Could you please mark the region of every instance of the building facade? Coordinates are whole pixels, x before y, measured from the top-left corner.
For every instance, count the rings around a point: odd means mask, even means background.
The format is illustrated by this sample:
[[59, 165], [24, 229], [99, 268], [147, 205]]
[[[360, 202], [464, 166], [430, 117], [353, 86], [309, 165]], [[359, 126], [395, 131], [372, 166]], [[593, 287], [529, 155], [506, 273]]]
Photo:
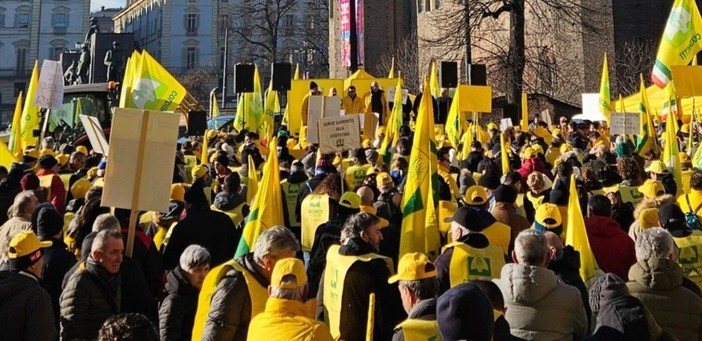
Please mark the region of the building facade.
[[97, 21], [100, 28], [100, 32], [105, 33], [114, 33], [114, 25], [113, 16], [123, 9], [121, 8], [105, 8], [103, 5], [100, 9], [91, 13], [91, 18], [96, 18]]
[[59, 60], [60, 54], [66, 50], [76, 48], [76, 44], [83, 42], [85, 33], [88, 29], [89, 11], [89, 1], [77, 0], [35, 0], [31, 1], [8, 0], [0, 2], [0, 126], [6, 125], [11, 117], [17, 97], [20, 91], [26, 91], [34, 61], [38, 60], [40, 66], [43, 59]]

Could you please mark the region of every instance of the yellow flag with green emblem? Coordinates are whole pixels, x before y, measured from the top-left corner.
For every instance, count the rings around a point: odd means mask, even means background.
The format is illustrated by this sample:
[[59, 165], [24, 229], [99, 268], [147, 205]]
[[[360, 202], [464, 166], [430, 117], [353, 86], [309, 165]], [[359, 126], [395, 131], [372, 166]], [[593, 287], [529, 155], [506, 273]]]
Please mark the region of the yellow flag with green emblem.
[[[284, 226], [279, 169], [279, 164], [276, 152], [270, 152], [263, 168], [263, 174], [260, 187], [252, 205], [236, 252], [235, 257], [240, 257], [252, 251], [254, 244], [261, 233], [274, 226]], [[269, 150], [273, 151], [277, 150], [276, 140], [272, 139]]]
[[602, 113], [606, 119], [608, 125], [610, 121], [611, 109], [611, 100], [610, 87], [607, 57], [605, 52], [603, 62], [601, 78], [600, 87], [600, 94], [598, 104], [598, 108]]
[[445, 132], [446, 136], [451, 144], [453, 148], [458, 149], [462, 132], [463, 125], [462, 122], [462, 116], [460, 110], [460, 92], [456, 90], [447, 118], [445, 128]]
[[125, 106], [129, 108], [165, 111], [172, 111], [176, 110], [186, 96], [187, 90], [180, 84], [176, 78], [172, 75], [155, 59], [145, 50], [142, 53], [140, 66], [131, 80], [131, 93], [127, 95]]
[[653, 149], [657, 155], [660, 153], [660, 147], [657, 142], [655, 128], [653, 124], [648, 98], [645, 85], [643, 81], [643, 75], [640, 75], [640, 90], [639, 111], [641, 114], [639, 136], [637, 136], [637, 152], [640, 156], [644, 156], [649, 150]]
[[20, 124], [20, 129], [21, 141], [20, 145], [22, 150], [26, 149], [29, 146], [37, 146], [38, 138], [34, 136], [34, 130], [40, 129], [40, 108], [35, 105], [34, 101], [37, 93], [39, 80], [39, 71], [38, 62], [35, 61], [24, 105], [22, 111], [22, 118]]
[[262, 134], [263, 130], [261, 126], [263, 119], [263, 103], [261, 82], [257, 66], [254, 69], [253, 88], [253, 92], [242, 94], [243, 102], [241, 115], [237, 106], [237, 115], [233, 126], [240, 131], [244, 129]]
[[392, 159], [392, 154], [390, 150], [395, 143], [399, 134], [399, 130], [402, 125], [402, 89], [401, 91], [402, 80], [398, 79], [395, 93], [393, 109], [388, 120], [387, 126], [385, 130], [385, 135], [378, 152], [384, 163], [389, 166]]
[[273, 83], [271, 79], [266, 94], [265, 109], [265, 113], [263, 117], [262, 125], [262, 129], [266, 134], [267, 141], [268, 139], [269, 141], [273, 133], [274, 125], [274, 117], [276, 113], [280, 112], [280, 106], [278, 98], [278, 92], [273, 90]]
[[[680, 153], [677, 137], [677, 133], [679, 129], [675, 115], [670, 115], [677, 106], [677, 99], [673, 97], [667, 97], [667, 105], [670, 112], [667, 117], [665, 131], [665, 146], [663, 152], [663, 160], [669, 170], [673, 174], [676, 184], [683, 184], [681, 169], [681, 162], [679, 156], [679, 151]], [[674, 82], [670, 81], [666, 87], [671, 89], [666, 93], [670, 96], [674, 96], [674, 90], [671, 90], [674, 86]], [[679, 185], [677, 189], [676, 197], [683, 193], [683, 186]]]
[[673, 4], [662, 36], [651, 76], [652, 81], [659, 87], [664, 88], [672, 79], [672, 74], [671, 67], [675, 65], [688, 65], [693, 58], [702, 48], [702, 18], [695, 1], [691, 0], [676, 0]]
[[[401, 229], [399, 257], [407, 253], [416, 252], [421, 252], [428, 254], [440, 250], [440, 240], [438, 228], [437, 214], [435, 205], [438, 201], [437, 149], [434, 133], [433, 107], [431, 101], [426, 98], [420, 102], [419, 110], [410, 157], [406, 183], [402, 198], [402, 209], [403, 217]], [[430, 94], [429, 84], [425, 81], [423, 86], [424, 94]]]

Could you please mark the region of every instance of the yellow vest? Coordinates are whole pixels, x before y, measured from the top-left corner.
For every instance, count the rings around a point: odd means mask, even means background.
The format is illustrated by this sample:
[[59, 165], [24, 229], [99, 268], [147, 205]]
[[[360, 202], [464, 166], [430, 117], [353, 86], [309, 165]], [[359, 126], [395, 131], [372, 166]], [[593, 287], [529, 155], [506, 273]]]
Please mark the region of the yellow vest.
[[439, 225], [439, 232], [444, 236], [450, 236], [451, 219], [456, 211], [457, 210], [457, 206], [454, 202], [450, 201], [440, 200], [438, 205]]
[[39, 178], [40, 186], [46, 189], [47, 191], [47, 196], [46, 198], [50, 203], [51, 199], [51, 185], [54, 174], [51, 174], [47, 175], [39, 176]]
[[186, 176], [186, 179], [185, 179], [187, 183], [192, 183], [193, 179], [192, 180], [192, 175], [191, 173], [193, 168], [198, 164], [198, 160], [196, 156], [192, 155], [184, 155], [184, 161], [185, 163], [184, 168]]
[[245, 204], [246, 203], [241, 203], [240, 205], [229, 211], [226, 211], [218, 209], [214, 204], [210, 206], [211, 210], [223, 213], [229, 217], [235, 225], [239, 224], [239, 223], [243, 222], [246, 217], [244, 217], [242, 210]]
[[262, 287], [251, 273], [235, 260], [231, 260], [210, 270], [205, 278], [202, 288], [199, 294], [196, 314], [194, 322], [191, 341], [200, 341], [207, 320], [210, 308], [211, 300], [221, 279], [232, 269], [236, 270], [242, 273], [246, 282], [250, 297], [252, 310], [251, 318], [264, 311], [268, 296], [267, 288]]
[[65, 190], [65, 194], [67, 196], [63, 198], [66, 199], [70, 189], [69, 182], [70, 184], [70, 177], [74, 174], [68, 173], [66, 174], [59, 174], [59, 177], [61, 180]]
[[453, 246], [453, 254], [450, 261], [449, 267], [450, 283], [451, 287], [474, 280], [490, 280], [500, 277], [501, 269], [505, 264], [504, 255], [500, 247], [492, 245], [482, 249], [474, 248], [462, 242], [455, 242], [445, 246], [443, 250]]
[[358, 261], [367, 262], [377, 259], [384, 259], [391, 274], [394, 274], [392, 259], [373, 253], [357, 256], [348, 256], [339, 254], [340, 245], [334, 245], [329, 248], [326, 258], [327, 261], [324, 274], [323, 291], [323, 299], [325, 314], [325, 322], [330, 327], [330, 331], [334, 339], [339, 339], [340, 335], [340, 325], [342, 306], [342, 298], [344, 290], [344, 283], [346, 274], [352, 265]]
[[639, 192], [637, 186], [620, 186], [619, 191], [623, 202], [629, 202], [636, 206], [639, 202], [643, 200], [644, 196], [641, 192]]
[[297, 198], [301, 187], [304, 186], [304, 182], [295, 184], [290, 183], [286, 180], [281, 181], [282, 189], [286, 204], [289, 224], [289, 227], [300, 227], [301, 224], [297, 217], [295, 213], [296, 212]]
[[702, 255], [700, 254], [702, 251], [702, 231], [693, 231], [692, 234], [686, 237], [678, 238], [674, 238], [676, 245], [680, 250], [679, 251], [678, 262], [682, 268], [683, 274], [702, 288]]
[[534, 209], [536, 209], [543, 203], [545, 196], [546, 195], [538, 196], [534, 196], [531, 191], [526, 193], [526, 198], [531, 202]]
[[318, 227], [322, 224], [327, 222], [332, 219], [329, 204], [329, 195], [323, 195], [311, 194], [306, 196], [302, 203], [301, 208], [302, 215], [301, 224], [301, 245], [303, 251], [310, 251], [313, 245], [315, 234]]
[[519, 211], [519, 215], [526, 218], [526, 211], [524, 205], [525, 200], [525, 196], [524, 193], [519, 193], [515, 203]]
[[511, 240], [511, 229], [509, 226], [498, 221], [496, 221], [481, 232], [488, 238], [490, 245], [495, 245], [503, 250], [503, 254], [507, 254], [509, 249], [509, 245]]
[[345, 182], [345, 191], [355, 191], [355, 188], [361, 186], [367, 175], [368, 170], [373, 166], [370, 164], [366, 164], [364, 165], [355, 165], [349, 166], [344, 176]]
[[437, 321], [433, 320], [408, 319], [398, 325], [395, 329], [403, 329], [404, 340], [409, 341], [441, 341], [442, 339], [438, 329], [438, 325]]

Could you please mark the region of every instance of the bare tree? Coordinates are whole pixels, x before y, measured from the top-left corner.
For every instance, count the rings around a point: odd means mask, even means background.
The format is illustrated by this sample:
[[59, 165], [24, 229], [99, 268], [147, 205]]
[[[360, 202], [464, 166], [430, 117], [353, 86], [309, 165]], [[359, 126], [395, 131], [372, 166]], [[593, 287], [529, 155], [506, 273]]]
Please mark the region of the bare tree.
[[417, 36], [414, 32], [403, 38], [396, 46], [389, 46], [382, 54], [377, 67], [382, 70], [390, 70], [394, 57], [395, 75], [402, 77], [405, 87], [414, 91], [419, 89], [420, 74], [419, 73], [419, 56], [417, 47]]
[[[617, 50], [615, 62], [615, 67], [617, 71], [617, 87], [612, 88], [612, 94], [620, 94], [625, 95], [639, 92], [639, 74], [648, 75], [654, 62], [658, 45], [657, 41], [647, 40], [633, 40], [624, 42]], [[649, 77], [644, 77], [645, 82]]]
[[180, 77], [180, 82], [197, 101], [199, 103], [204, 106], [205, 104], [209, 103], [209, 94], [211, 90], [217, 84], [213, 84], [217, 81], [218, 73], [217, 67], [196, 67], [189, 70]]

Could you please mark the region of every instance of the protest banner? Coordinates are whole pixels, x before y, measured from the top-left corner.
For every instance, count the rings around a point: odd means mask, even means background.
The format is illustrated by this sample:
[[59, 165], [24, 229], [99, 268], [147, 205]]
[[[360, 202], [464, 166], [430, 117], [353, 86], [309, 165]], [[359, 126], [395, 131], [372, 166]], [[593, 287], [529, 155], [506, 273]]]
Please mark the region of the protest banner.
[[86, 133], [94, 151], [100, 154], [105, 155], [109, 155], [109, 146], [106, 138], [104, 134], [103, 130], [97, 117], [85, 115], [79, 115], [80, 119], [85, 129]]
[[39, 82], [34, 102], [35, 105], [42, 108], [59, 108], [62, 106], [64, 89], [64, 83], [62, 66], [59, 61], [45, 60], [44, 59], [39, 76]]
[[357, 115], [348, 115], [344, 116], [323, 118], [318, 121], [319, 148], [322, 153], [342, 152], [343, 151], [361, 147], [359, 123]]
[[175, 162], [173, 155], [176, 145], [178, 130], [179, 115], [172, 113], [134, 109], [116, 108], [114, 114], [111, 128], [110, 145], [105, 176], [105, 184], [102, 196], [102, 206], [131, 209], [129, 228], [126, 250], [127, 256], [131, 256], [138, 211], [149, 211], [166, 212], [168, 208], [171, 184], [171, 176], [163, 176], [163, 170], [172, 170]]
[[623, 135], [628, 134], [638, 134], [640, 130], [640, 119], [641, 115], [639, 113], [627, 112], [629, 113], [621, 112], [611, 112], [610, 130], [611, 134], [619, 134]]

